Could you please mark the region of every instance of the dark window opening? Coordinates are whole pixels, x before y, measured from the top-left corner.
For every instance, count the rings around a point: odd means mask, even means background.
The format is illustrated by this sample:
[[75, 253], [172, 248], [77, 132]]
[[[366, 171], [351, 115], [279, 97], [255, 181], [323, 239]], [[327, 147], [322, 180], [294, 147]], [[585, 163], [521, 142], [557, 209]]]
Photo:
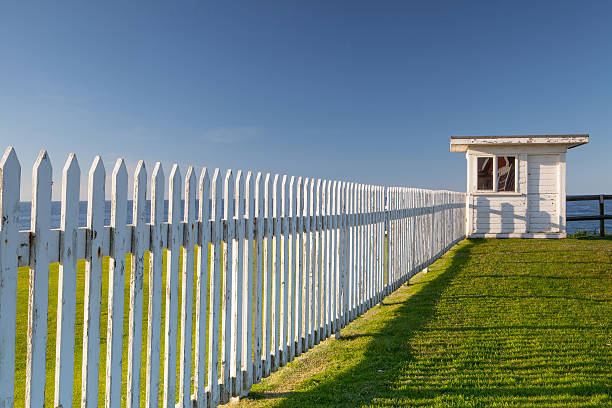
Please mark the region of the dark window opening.
[[479, 157], [477, 160], [478, 169], [477, 170], [477, 190], [493, 190], [493, 157]]
[[498, 167], [497, 171], [498, 191], [515, 191], [515, 157], [509, 156], [499, 156], [497, 159]]

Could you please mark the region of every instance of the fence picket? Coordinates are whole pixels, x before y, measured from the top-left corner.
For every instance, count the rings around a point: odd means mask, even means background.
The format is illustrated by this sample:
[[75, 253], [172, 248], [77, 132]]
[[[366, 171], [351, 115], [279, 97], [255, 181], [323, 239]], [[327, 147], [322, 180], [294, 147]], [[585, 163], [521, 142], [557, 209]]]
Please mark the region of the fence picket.
[[208, 171], [205, 166], [201, 172], [199, 180], [199, 200], [197, 237], [196, 282], [196, 308], [195, 331], [194, 378], [193, 382], [194, 386], [194, 393], [192, 397], [195, 401], [194, 406], [198, 408], [205, 408], [207, 404], [206, 381], [206, 347], [207, 293], [209, 266], [209, 244], [211, 240], [210, 208], [209, 204], [210, 190], [210, 183]]
[[182, 185], [180, 170], [177, 164], [174, 164], [170, 173], [169, 182], [168, 225], [168, 248], [166, 258], [166, 283], [165, 324], [164, 377], [163, 408], [173, 408], [175, 404], [177, 348], [178, 299], [179, 283], [179, 260], [180, 240], [182, 236], [181, 225], [181, 195]]
[[254, 351], [254, 368], [253, 383], [257, 383], [261, 380], [263, 367], [262, 365], [263, 323], [263, 273], [265, 272], [263, 259], [264, 255], [263, 251], [264, 231], [264, 213], [263, 196], [261, 188], [261, 172], [257, 172], [253, 188], [254, 192], [254, 201], [255, 205], [254, 214], [256, 215], [255, 238], [256, 255], [255, 268], [255, 276], [253, 280], [254, 287], [253, 291], [255, 295], [254, 334], [255, 332]]
[[263, 255], [263, 335], [263, 377], [269, 376], [271, 371], [272, 337], [272, 276], [273, 244], [272, 236], [273, 228], [273, 212], [272, 189], [270, 178], [270, 173], [266, 173], [264, 183], [264, 201], [265, 223], [265, 243]]
[[253, 189], [254, 179], [251, 171], [248, 171], [245, 179], [244, 200], [245, 204], [244, 213], [244, 218], [246, 234], [244, 238], [243, 269], [242, 273], [244, 278], [242, 313], [243, 318], [242, 333], [242, 369], [243, 377], [240, 393], [241, 397], [247, 394], [253, 383], [254, 364], [253, 355], [253, 305], [255, 304], [254, 289], [254, 214], [255, 214]]
[[147, 178], [146, 169], [143, 161], [139, 161], [134, 174], [133, 213], [134, 234], [132, 239], [130, 287], [129, 332], [126, 406], [136, 408], [140, 406], [140, 377], [141, 355], [143, 300], [144, 257], [146, 242], [145, 244], [146, 212], [145, 204], [146, 200]]
[[87, 230], [89, 236], [86, 254], [84, 301], [83, 351], [82, 370], [81, 408], [92, 408], [98, 406], [98, 385], [99, 373], [100, 339], [101, 290], [102, 278], [102, 251], [104, 224], [105, 187], [105, 170], [100, 156], [96, 156], [90, 169], [88, 181]]
[[47, 152], [43, 149], [39, 154], [33, 168], [32, 183], [31, 231], [34, 240], [33, 245], [30, 249], [30, 260], [27, 347], [26, 378], [26, 390], [25, 401], [26, 407], [39, 407], [44, 405], [45, 397], [46, 362], [47, 328], [47, 320], [49, 281], [49, 264], [48, 245], [51, 210], [51, 183], [52, 169]]
[[183, 233], [182, 264], [181, 327], [180, 339], [181, 343], [180, 354], [179, 391], [179, 406], [191, 408], [191, 395], [190, 391], [191, 385], [192, 342], [193, 302], [194, 276], [194, 252], [196, 233], [196, 210], [195, 206], [196, 188], [196, 180], [194, 168], [190, 165], [185, 178], [184, 195], [184, 200], [183, 225], [184, 231], [179, 231]]
[[60, 263], [58, 273], [58, 290], [55, 374], [55, 386], [54, 405], [68, 408], [72, 407], [73, 396], [74, 354], [74, 339], [76, 304], [77, 254], [78, 241], [77, 237], [79, 206], [80, 180], [80, 168], [75, 154], [71, 153], [67, 160], [62, 173], [61, 229], [64, 239], [64, 243], [60, 257]]
[[222, 182], [220, 172], [217, 167], [214, 171], [211, 184], [211, 210], [212, 230], [213, 236], [210, 238], [213, 243], [210, 248], [210, 258], [212, 262], [210, 266], [209, 303], [208, 350], [208, 374], [210, 403], [211, 407], [216, 407], [220, 402], [219, 365], [219, 336], [220, 314], [221, 294], [220, 296], [222, 267], [221, 263], [222, 243], [222, 238], [223, 230], [221, 221], [222, 217]]
[[295, 284], [296, 296], [294, 301], [295, 305], [295, 335], [294, 339], [295, 345], [295, 356], [299, 356], [302, 352], [303, 324], [303, 288], [303, 234], [303, 224], [302, 209], [303, 205], [302, 198], [303, 196], [302, 177], [298, 177], [296, 181], [295, 190], [295, 195], [292, 201], [294, 242], [295, 256]]
[[112, 239], [111, 254], [109, 269], [108, 320], [107, 333], [106, 384], [105, 404], [107, 408], [119, 406], [121, 401], [123, 326], [124, 300], [125, 270], [125, 262], [128, 239], [127, 220], [127, 172], [124, 160], [120, 158], [116, 162], [112, 175], [111, 216]]
[[231, 170], [227, 170], [224, 180], [223, 189], [223, 256], [222, 279], [223, 297], [221, 323], [221, 373], [220, 402], [223, 404], [229, 401], [231, 390], [231, 372], [230, 368], [231, 352], [232, 286], [232, 275], [233, 243], [235, 232], [234, 213], [234, 178]]
[[153, 170], [151, 186], [151, 208], [150, 247], [151, 251], [149, 259], [149, 296], [147, 340], [147, 356], [145, 405], [149, 408], [157, 408], [158, 404], [161, 343], [161, 313], [162, 283], [163, 242], [162, 229], [164, 221], [164, 175], [161, 163], [157, 162]]
[[231, 337], [231, 356], [230, 365], [231, 389], [230, 393], [232, 397], [240, 394], [242, 385], [242, 345], [243, 327], [242, 323], [243, 303], [243, 285], [244, 263], [243, 265], [244, 253], [245, 221], [244, 214], [245, 208], [244, 201], [244, 176], [240, 169], [236, 174], [234, 186], [234, 214], [235, 236], [232, 241], [232, 287], [231, 308], [232, 312]]
[[21, 167], [13, 147], [7, 147], [0, 163], [0, 216], [0, 343], [0, 408], [10, 408], [14, 406], [15, 352], [16, 303], [18, 263], [17, 252]]

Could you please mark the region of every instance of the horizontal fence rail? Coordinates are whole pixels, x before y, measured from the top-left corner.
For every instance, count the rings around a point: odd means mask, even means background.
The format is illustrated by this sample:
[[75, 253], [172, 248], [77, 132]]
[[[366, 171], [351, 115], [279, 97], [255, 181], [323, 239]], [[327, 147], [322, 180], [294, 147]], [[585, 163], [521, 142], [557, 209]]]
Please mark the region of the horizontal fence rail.
[[570, 195], [566, 196], [566, 201], [599, 201], [599, 215], [590, 215], [570, 216], [566, 217], [566, 221], [585, 221], [600, 220], [600, 236], [604, 238], [606, 234], [605, 227], [605, 220], [612, 219], [612, 215], [605, 214], [604, 204], [606, 200], [612, 200], [612, 195], [606, 195], [603, 194], [599, 195]]
[[[42, 150], [34, 165], [30, 229], [19, 231], [21, 168], [15, 151], [8, 147], [0, 163], [0, 408], [15, 406], [16, 341], [27, 341], [25, 405], [41, 407], [52, 393], [54, 406], [71, 407], [76, 400], [83, 407], [141, 407], [141, 389], [146, 407], [213, 407], [248, 393], [252, 385], [343, 328], [434, 261], [465, 236], [465, 193], [367, 185], [358, 183], [227, 170], [224, 174], [204, 168], [198, 176], [190, 166], [183, 180], [178, 164], [172, 167], [167, 185], [161, 163], [156, 163], [149, 182], [144, 162], [139, 162], [133, 175], [133, 191], [128, 192], [128, 173], [123, 159], [117, 160], [111, 175], [110, 224], [105, 226], [106, 168], [98, 155], [88, 173], [86, 226], [78, 226], [81, 171], [75, 154], [70, 155], [63, 168], [61, 184], [61, 215], [59, 228], [50, 228], [52, 168], [48, 154]], [[20, 265], [29, 268], [27, 339], [16, 339], [17, 284]], [[48, 318], [49, 308], [58, 308], [53, 385], [46, 383]], [[59, 263], [57, 277], [57, 305], [49, 304], [50, 263]], [[83, 322], [76, 321], [78, 279], [84, 280]], [[75, 342], [82, 342], [82, 365], [75, 367]], [[107, 328], [101, 327], [102, 305], [107, 305]], [[108, 299], [102, 299], [103, 280], [108, 279]], [[101, 333], [106, 328], [105, 356], [101, 349]], [[83, 338], [75, 338], [75, 326], [82, 324]], [[131, 193], [131, 224], [128, 220], [128, 194]], [[124, 341], [124, 314], [130, 315]], [[122, 358], [127, 348], [127, 370]], [[165, 195], [168, 186], [167, 217]], [[142, 289], [146, 279], [149, 292]]]

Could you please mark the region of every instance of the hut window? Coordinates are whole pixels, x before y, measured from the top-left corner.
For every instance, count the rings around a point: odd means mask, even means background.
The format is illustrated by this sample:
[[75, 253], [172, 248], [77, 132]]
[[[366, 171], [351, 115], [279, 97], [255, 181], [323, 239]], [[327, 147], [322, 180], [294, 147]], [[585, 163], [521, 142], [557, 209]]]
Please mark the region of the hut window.
[[497, 183], [498, 187], [497, 191], [501, 191], [505, 192], [510, 191], [515, 191], [515, 157], [509, 156], [497, 156]]
[[493, 190], [493, 157], [477, 157], [477, 164], [478, 167], [477, 172], [477, 190]]

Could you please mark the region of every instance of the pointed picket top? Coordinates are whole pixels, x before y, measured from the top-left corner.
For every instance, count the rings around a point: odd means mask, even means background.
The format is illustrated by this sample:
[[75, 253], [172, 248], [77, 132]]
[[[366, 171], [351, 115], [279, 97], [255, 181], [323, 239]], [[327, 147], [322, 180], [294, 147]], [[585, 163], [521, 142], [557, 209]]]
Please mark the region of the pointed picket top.
[[262, 194], [260, 189], [262, 176], [262, 172], [257, 172], [253, 188], [254, 194], [254, 202], [255, 206], [254, 209], [254, 213], [256, 217], [263, 217], [263, 207]]
[[174, 163], [170, 174], [169, 189], [168, 223], [175, 225], [180, 222], [181, 210], [180, 208], [181, 204], [181, 176], [179, 167], [177, 163]]
[[141, 225], [146, 223], [146, 210], [145, 204], [146, 200], [147, 180], [146, 168], [144, 163], [141, 159], [138, 163], [134, 173], [133, 209], [133, 214], [132, 221], [134, 225]]
[[295, 176], [291, 176], [289, 180], [288, 194], [288, 198], [287, 199], [288, 205], [286, 209], [285, 215], [290, 217], [294, 217], [296, 213], [295, 204], [295, 198], [296, 196], [294, 188], [296, 179]]
[[245, 208], [244, 203], [244, 197], [241, 197], [244, 191], [244, 179], [243, 175], [242, 170], [237, 170], [236, 174], [234, 186], [234, 195], [235, 199], [234, 208], [234, 216], [239, 218], [244, 217], [244, 212]]
[[307, 176], [304, 180], [303, 187], [302, 202], [301, 206], [302, 212], [302, 216], [307, 216], [308, 214], [308, 190], [310, 182], [310, 180]]
[[18, 228], [17, 222], [19, 215], [20, 178], [21, 172], [21, 167], [14, 148], [10, 145], [5, 151], [0, 163], [0, 211], [1, 215], [0, 222], [0, 231], [12, 225], [10, 228]]
[[200, 221], [208, 221], [210, 218], [210, 208], [209, 204], [210, 190], [210, 182], [208, 168], [204, 167], [201, 172], [199, 180], [199, 210], [198, 212]]
[[270, 173], [266, 173], [264, 181], [264, 201], [265, 199], [264, 208], [265, 218], [272, 218], [273, 214], [273, 209], [271, 197], [271, 187], [270, 183], [271, 175]]
[[195, 221], [196, 217], [195, 201], [196, 195], [196, 183], [195, 170], [193, 166], [189, 166], [185, 179], [185, 189], [184, 218], [185, 222], [191, 222]]
[[[50, 208], [52, 176], [52, 168], [49, 157], [46, 150], [41, 150], [33, 167], [32, 179], [33, 183], [31, 217], [31, 230], [36, 231], [37, 227], [48, 228], [50, 221]], [[41, 210], [46, 214], [39, 214]], [[44, 225], [36, 225], [39, 223], [44, 223]], [[43, 199], [45, 203], [40, 203]], [[45, 212], [48, 210], [48, 214]]]
[[282, 175], [280, 186], [280, 200], [281, 205], [280, 212], [280, 216], [284, 216], [283, 217], [288, 215], [287, 192], [286, 188], [287, 186], [287, 177], [286, 175]]
[[317, 181], [313, 178], [311, 178], [310, 181], [309, 202], [309, 206], [308, 211], [309, 209], [309, 215], [312, 216], [316, 215], [315, 210], [315, 200], [314, 196], [315, 192], [315, 185]]
[[73, 222], [67, 219], [67, 212], [71, 217], [73, 213], [72, 208], [65, 208], [69, 205], [72, 205], [76, 196], [77, 215], [78, 213], [78, 202], [80, 190], [80, 168], [75, 153], [70, 153], [63, 169], [62, 174], [62, 195], [61, 220], [60, 224], [62, 229], [66, 230], [67, 225]]
[[273, 198], [273, 217], [280, 217], [281, 215], [280, 192], [280, 187], [279, 182], [280, 176], [279, 174], [275, 174], [273, 178], [272, 190]]
[[156, 225], [164, 222], [164, 196], [165, 184], [163, 168], [160, 162], [156, 162], [154, 168], [152, 175], [151, 190], [151, 224]]
[[127, 209], [125, 204], [127, 200], [127, 184], [128, 176], [124, 158], [118, 158], [113, 169], [112, 178], [111, 212], [111, 226], [115, 228], [123, 228], [127, 222]]
[[245, 207], [244, 214], [245, 218], [251, 219], [254, 217], [253, 186], [253, 177], [251, 171], [247, 171], [245, 179]]
[[302, 193], [301, 188], [302, 190], [302, 177], [297, 177], [295, 181], [295, 197], [293, 201], [292, 208], [292, 216], [300, 216], [302, 203], [299, 201], [301, 201]]
[[234, 202], [234, 196], [235, 190], [233, 184], [234, 177], [231, 169], [227, 169], [224, 180], [223, 193], [223, 207], [224, 205], [223, 218], [226, 220], [233, 218]]
[[222, 200], [222, 181], [219, 168], [215, 168], [212, 179], [211, 186], [212, 210], [211, 219], [219, 221], [222, 217], [222, 210], [221, 206]]
[[105, 179], [106, 175], [104, 165], [100, 155], [94, 157], [94, 159], [90, 168], [88, 176], [88, 194], [87, 217], [87, 227], [91, 229], [94, 216], [96, 220], [101, 215], [96, 212], [94, 212], [91, 203], [99, 201], [99, 196], [102, 195], [102, 200], [104, 200], [105, 184]]

